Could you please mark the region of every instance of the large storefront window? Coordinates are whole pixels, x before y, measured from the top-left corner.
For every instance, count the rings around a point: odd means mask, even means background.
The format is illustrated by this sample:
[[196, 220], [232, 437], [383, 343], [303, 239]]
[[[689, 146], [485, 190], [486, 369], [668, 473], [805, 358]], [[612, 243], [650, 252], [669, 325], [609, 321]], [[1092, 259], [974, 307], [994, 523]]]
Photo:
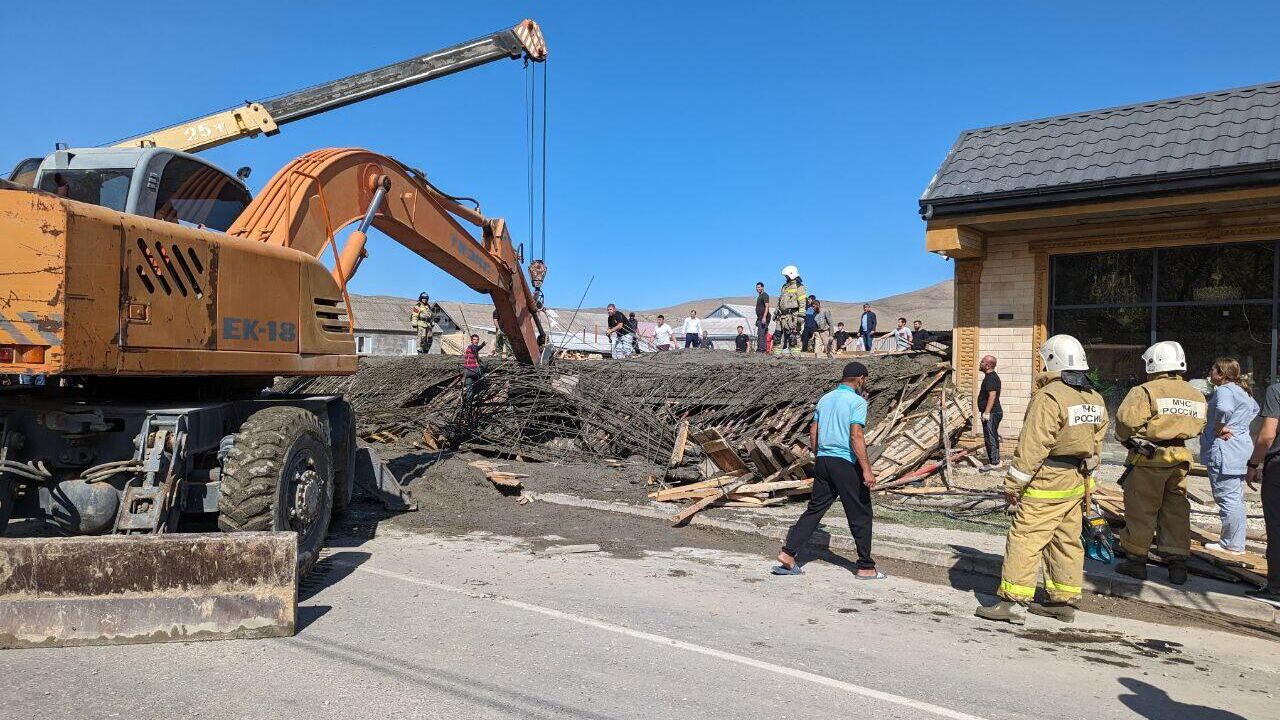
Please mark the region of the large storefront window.
[[1272, 379], [1276, 363], [1277, 281], [1280, 265], [1275, 241], [1206, 247], [1202, 246], [1052, 256], [1049, 332], [1072, 334], [1082, 342], [1088, 352], [1093, 378], [1113, 411], [1130, 387], [1146, 380], [1140, 357], [1145, 348], [1158, 340], [1177, 340], [1188, 355], [1188, 379], [1205, 378], [1214, 359], [1223, 356], [1237, 357], [1259, 396]]

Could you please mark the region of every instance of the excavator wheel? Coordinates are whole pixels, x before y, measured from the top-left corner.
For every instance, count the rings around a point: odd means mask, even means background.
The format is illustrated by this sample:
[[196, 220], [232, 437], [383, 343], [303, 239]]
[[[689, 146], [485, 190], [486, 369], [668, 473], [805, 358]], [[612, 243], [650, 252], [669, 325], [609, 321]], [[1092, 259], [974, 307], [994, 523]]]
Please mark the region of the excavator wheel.
[[273, 406], [254, 412], [240, 428], [223, 462], [218, 524], [224, 532], [264, 531], [293, 531], [298, 533], [298, 574], [303, 576], [316, 561], [327, 534], [334, 498], [333, 462], [328, 437], [318, 417], [302, 407]]
[[336, 430], [333, 448], [334, 492], [333, 510], [335, 514], [340, 515], [347, 510], [353, 494], [355, 481], [355, 461], [357, 445], [355, 414], [347, 401], [339, 400], [330, 417]]

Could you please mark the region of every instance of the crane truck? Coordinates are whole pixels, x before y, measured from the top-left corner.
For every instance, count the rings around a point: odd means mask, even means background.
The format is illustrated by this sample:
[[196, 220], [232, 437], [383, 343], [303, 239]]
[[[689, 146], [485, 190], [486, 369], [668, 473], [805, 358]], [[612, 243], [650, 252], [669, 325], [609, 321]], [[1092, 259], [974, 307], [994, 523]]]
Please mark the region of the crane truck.
[[[178, 126], [114, 147], [60, 149], [0, 185], [0, 377], [18, 381], [0, 388], [0, 532], [16, 518], [66, 536], [0, 539], [0, 647], [137, 642], [292, 634], [298, 578], [316, 562], [332, 517], [352, 500], [355, 449], [354, 417], [342, 397], [269, 394], [263, 390], [275, 376], [350, 375], [357, 367], [348, 284], [360, 265], [370, 227], [379, 230], [476, 290], [492, 295], [500, 325], [521, 362], [539, 363], [543, 341], [536, 295], [505, 225], [440, 190], [420, 171], [382, 154], [360, 149], [319, 149], [288, 163], [252, 198], [241, 179], [184, 150], [200, 150], [226, 140], [226, 135], [189, 143], [190, 133]], [[270, 124], [235, 124], [237, 137], [406, 85], [406, 74], [373, 72], [369, 82], [341, 81], [331, 91], [304, 90], [315, 103], [260, 104]], [[529, 21], [488, 40], [492, 57], [546, 57], [538, 26]], [[190, 533], [214, 522], [223, 533]]]

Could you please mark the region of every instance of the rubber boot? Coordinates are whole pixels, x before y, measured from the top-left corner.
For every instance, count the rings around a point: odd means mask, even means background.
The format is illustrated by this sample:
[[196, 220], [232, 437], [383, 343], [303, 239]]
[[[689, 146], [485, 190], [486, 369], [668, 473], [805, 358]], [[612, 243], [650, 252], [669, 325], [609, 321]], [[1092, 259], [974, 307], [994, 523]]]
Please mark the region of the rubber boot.
[[1127, 556], [1124, 560], [1116, 566], [1116, 572], [1128, 576], [1141, 580], [1147, 580], [1147, 564], [1145, 558], [1140, 558], [1131, 556]]
[[1187, 562], [1185, 558], [1166, 558], [1169, 581], [1173, 584], [1178, 585], [1182, 585], [1186, 583], [1188, 579], [1188, 575]]
[[1003, 600], [992, 606], [979, 606], [975, 612], [975, 616], [989, 620], [1007, 622], [1017, 625], [1025, 625], [1025, 617], [1018, 604], [1010, 601]]
[[1075, 608], [1067, 602], [1051, 602], [1043, 603], [1033, 602], [1029, 605], [1028, 612], [1040, 616], [1052, 618], [1064, 623], [1073, 623], [1075, 619]]

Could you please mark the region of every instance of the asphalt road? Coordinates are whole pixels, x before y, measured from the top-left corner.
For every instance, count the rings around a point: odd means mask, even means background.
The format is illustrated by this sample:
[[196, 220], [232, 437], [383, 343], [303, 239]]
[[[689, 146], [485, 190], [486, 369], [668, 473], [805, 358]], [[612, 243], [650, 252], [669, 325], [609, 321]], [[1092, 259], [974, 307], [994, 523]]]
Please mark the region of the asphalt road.
[[[973, 593], [897, 577], [877, 582], [856, 581], [848, 567], [814, 560], [801, 577], [773, 578], [757, 546], [742, 551], [685, 547], [557, 554], [558, 538], [412, 533], [383, 528], [377, 538], [334, 549], [304, 589], [300, 631], [292, 639], [11, 651], [0, 653], [7, 688], [0, 697], [0, 718], [273, 718], [800, 718], [848, 716], [875, 718], [1128, 718], [1213, 720], [1279, 717], [1280, 655], [1276, 641], [1085, 614], [1072, 627], [1033, 617], [1024, 629], [990, 625], [972, 617]], [[617, 516], [615, 532], [653, 533], [658, 523]]]

